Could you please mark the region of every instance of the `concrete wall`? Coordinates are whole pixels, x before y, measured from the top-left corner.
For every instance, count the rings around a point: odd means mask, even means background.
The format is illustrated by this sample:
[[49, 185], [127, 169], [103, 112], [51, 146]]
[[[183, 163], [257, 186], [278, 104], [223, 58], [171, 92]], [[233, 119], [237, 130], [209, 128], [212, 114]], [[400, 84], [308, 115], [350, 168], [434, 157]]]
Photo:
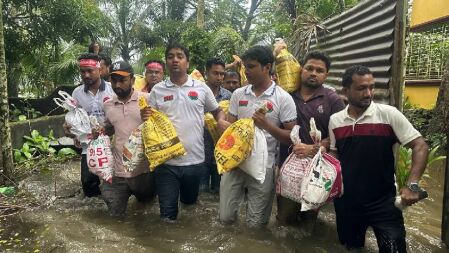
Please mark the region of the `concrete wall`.
[[65, 115], [58, 115], [54, 116], [46, 116], [31, 120], [10, 123], [11, 131], [11, 140], [13, 148], [21, 148], [24, 142], [23, 137], [24, 135], [30, 136], [32, 130], [38, 130], [41, 135], [46, 136], [48, 135], [51, 129], [53, 129], [54, 137], [57, 138], [64, 136], [64, 132], [62, 126], [65, 120]]

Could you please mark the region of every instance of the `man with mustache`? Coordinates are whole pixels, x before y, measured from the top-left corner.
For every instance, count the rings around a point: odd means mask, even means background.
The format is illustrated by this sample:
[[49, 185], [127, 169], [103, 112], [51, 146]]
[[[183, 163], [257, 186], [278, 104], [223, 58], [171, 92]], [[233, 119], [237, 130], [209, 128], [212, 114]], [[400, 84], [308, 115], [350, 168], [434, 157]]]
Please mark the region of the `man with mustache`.
[[[294, 146], [293, 150], [297, 155], [313, 157], [321, 146], [327, 150], [329, 148], [328, 127], [330, 116], [344, 108], [344, 103], [337, 93], [333, 90], [323, 86], [328, 74], [331, 64], [330, 59], [324, 54], [317, 51], [307, 53], [302, 62], [301, 81], [297, 90], [291, 94], [296, 105], [296, 109], [298, 116], [297, 123], [300, 127], [299, 134], [302, 143]], [[314, 222], [318, 213], [317, 211], [300, 212], [300, 204], [281, 196], [277, 196], [278, 212], [277, 219], [280, 224], [291, 224], [296, 222], [298, 214], [304, 219], [308, 219]], [[322, 139], [321, 143], [314, 143], [309, 133], [310, 129], [310, 120], [313, 116], [315, 120], [317, 128], [321, 131]], [[281, 145], [281, 163], [288, 155], [288, 146]]]
[[109, 213], [113, 216], [121, 216], [125, 214], [129, 196], [134, 195], [139, 202], [147, 202], [151, 200], [155, 194], [153, 173], [150, 174], [148, 160], [146, 159], [131, 172], [126, 171], [122, 160], [124, 146], [133, 131], [143, 122], [140, 116], [140, 110], [138, 104], [138, 98], [143, 95], [149, 102], [149, 94], [134, 90], [133, 85], [135, 80], [133, 70], [131, 66], [126, 62], [121, 61], [113, 63], [110, 67], [110, 72], [112, 87], [116, 95], [104, 103], [104, 108], [106, 120], [105, 127], [106, 134], [114, 136], [112, 144], [112, 152], [114, 159], [114, 175], [110, 184], [105, 182], [102, 185], [102, 196], [108, 207]]
[[340, 160], [342, 170], [344, 190], [343, 196], [334, 200], [338, 236], [340, 241], [348, 250], [353, 249], [359, 251], [364, 247], [367, 227], [372, 227], [377, 240], [379, 252], [407, 252], [406, 246], [404, 222], [402, 213], [394, 204], [396, 195], [394, 145], [398, 143], [412, 150], [412, 161], [406, 186], [399, 190], [402, 205], [409, 206], [420, 200], [420, 191], [419, 182], [426, 166], [428, 151], [428, 146], [421, 135], [400, 111], [393, 106], [375, 103], [373, 99], [374, 95], [375, 80], [371, 71], [366, 66], [356, 65], [346, 69], [342, 78], [343, 91], [348, 99], [349, 105], [343, 110], [331, 116], [329, 124], [330, 147], [331, 153]]
[[[100, 124], [103, 124], [104, 120], [103, 102], [112, 97], [114, 93], [109, 82], [104, 81], [100, 76], [100, 63], [101, 59], [97, 54], [87, 53], [82, 55], [78, 58], [81, 77], [82, 79], [82, 85], [79, 86], [73, 91], [72, 96], [76, 101], [78, 106], [82, 108], [87, 112], [89, 116], [95, 116]], [[86, 152], [87, 150], [87, 143], [80, 144], [82, 148], [81, 171], [81, 179], [83, 192], [85, 196], [92, 197], [100, 194], [100, 190], [99, 186], [100, 182], [99, 178], [94, 174], [89, 172], [87, 162]], [[71, 126], [66, 123], [63, 125], [65, 133], [69, 137], [74, 138], [74, 135], [70, 133]], [[74, 144], [79, 145], [79, 143], [76, 139]]]

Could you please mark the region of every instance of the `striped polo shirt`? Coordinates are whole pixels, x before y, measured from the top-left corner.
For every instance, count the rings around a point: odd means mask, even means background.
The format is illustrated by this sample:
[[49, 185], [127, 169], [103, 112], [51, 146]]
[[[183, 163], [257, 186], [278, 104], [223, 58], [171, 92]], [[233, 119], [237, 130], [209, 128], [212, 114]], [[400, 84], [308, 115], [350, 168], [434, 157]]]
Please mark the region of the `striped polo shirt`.
[[344, 183], [344, 198], [350, 199], [354, 204], [369, 205], [376, 203], [395, 196], [396, 192], [394, 175], [395, 171], [395, 165], [393, 145], [399, 142], [400, 144], [405, 145], [422, 135], [413, 126], [401, 112], [394, 107], [387, 105], [372, 102], [366, 111], [357, 119], [350, 117], [348, 113], [348, 106], [343, 110], [331, 116], [329, 126], [330, 148], [336, 151], [342, 166], [343, 179]]
[[[296, 121], [297, 115], [295, 104], [291, 95], [273, 82], [272, 85], [262, 94], [258, 98], [252, 90], [252, 85], [248, 85], [235, 90], [230, 101], [229, 111], [228, 113], [238, 119], [247, 118], [252, 118], [253, 114], [257, 110], [259, 105], [263, 103], [267, 103], [268, 109], [266, 116], [267, 120], [278, 127], [282, 125], [280, 124]], [[266, 137], [268, 149], [268, 159], [267, 166], [269, 167], [273, 166], [277, 152], [277, 148], [279, 144], [279, 141], [266, 131], [264, 129], [263, 131]]]
[[171, 82], [169, 78], [155, 85], [152, 89], [150, 95], [150, 106], [166, 114], [175, 127], [178, 136], [186, 151], [186, 155], [173, 158], [165, 163], [173, 166], [183, 166], [200, 164], [204, 162], [204, 116], [205, 112], [210, 112], [218, 109], [218, 104], [211, 89], [203, 82], [193, 79], [189, 76], [187, 80], [183, 85], [179, 86]]

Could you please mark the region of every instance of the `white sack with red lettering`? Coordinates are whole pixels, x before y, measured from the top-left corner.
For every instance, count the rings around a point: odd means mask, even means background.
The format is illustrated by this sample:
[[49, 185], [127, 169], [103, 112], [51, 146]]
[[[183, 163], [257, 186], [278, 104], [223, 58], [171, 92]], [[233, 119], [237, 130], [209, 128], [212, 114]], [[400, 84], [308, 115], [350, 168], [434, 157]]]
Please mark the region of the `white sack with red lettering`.
[[100, 177], [100, 179], [104, 180], [109, 183], [113, 182], [112, 181], [113, 171], [114, 162], [113, 157], [111, 150], [110, 138], [102, 133], [100, 133], [99, 137], [91, 141], [87, 149], [87, 162], [89, 171], [95, 174]]

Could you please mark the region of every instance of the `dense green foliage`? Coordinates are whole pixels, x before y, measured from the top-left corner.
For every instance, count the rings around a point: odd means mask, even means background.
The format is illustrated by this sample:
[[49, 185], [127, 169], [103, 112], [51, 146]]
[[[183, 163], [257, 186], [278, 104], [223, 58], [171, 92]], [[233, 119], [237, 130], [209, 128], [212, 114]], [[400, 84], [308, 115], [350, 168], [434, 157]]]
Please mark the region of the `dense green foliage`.
[[109, 1], [99, 0], [4, 0], [3, 19], [5, 26], [5, 38], [9, 96], [27, 96], [42, 97], [57, 86], [64, 84], [75, 84], [79, 82], [79, 76], [77, 68], [77, 58], [82, 52], [86, 52], [89, 44], [93, 41], [97, 41], [103, 46], [103, 53], [109, 54], [113, 60], [123, 59], [132, 63], [138, 74], [143, 71], [143, 63], [151, 58], [162, 59], [165, 45], [173, 41], [180, 41], [191, 49], [191, 69], [196, 68], [202, 71], [207, 58], [217, 56], [228, 62], [232, 61], [232, 54], [240, 54], [251, 45], [258, 44], [271, 45], [275, 37], [294, 38], [293, 31], [301, 29], [300, 18], [303, 14], [316, 16], [318, 21], [339, 13], [358, 1], [352, 0], [337, 1], [323, 0], [253, 0], [249, 1], [229, 0], [205, 0], [204, 17], [204, 29], [196, 27], [197, 9], [197, 1], [177, 0], [113, 0]]

